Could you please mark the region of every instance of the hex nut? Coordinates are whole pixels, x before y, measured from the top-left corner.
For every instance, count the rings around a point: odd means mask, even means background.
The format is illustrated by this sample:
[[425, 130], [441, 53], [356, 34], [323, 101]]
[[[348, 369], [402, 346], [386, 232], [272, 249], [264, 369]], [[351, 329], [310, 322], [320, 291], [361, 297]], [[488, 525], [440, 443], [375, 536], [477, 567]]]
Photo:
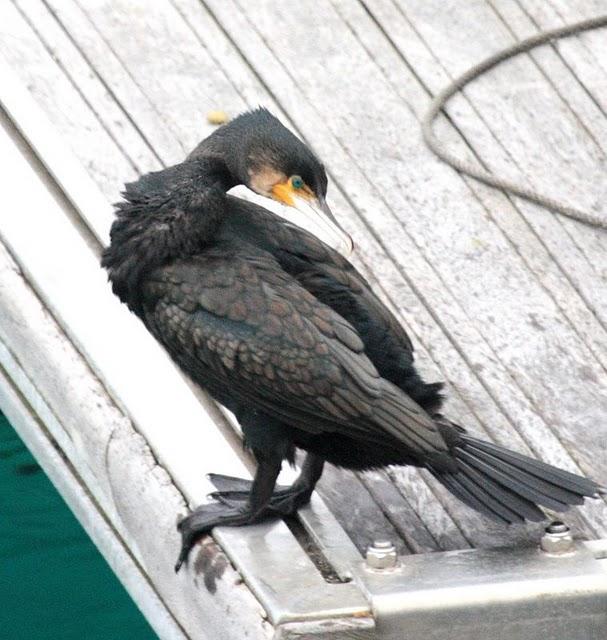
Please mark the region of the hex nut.
[[561, 522], [555, 522], [548, 526], [540, 541], [540, 546], [543, 551], [547, 553], [556, 555], [570, 553], [574, 547], [574, 540], [569, 528]]
[[368, 547], [366, 554], [366, 566], [371, 569], [376, 570], [382, 570], [391, 569], [397, 566], [398, 562], [398, 559], [395, 547], [390, 541], [380, 540], [382, 541], [375, 541], [372, 545]]

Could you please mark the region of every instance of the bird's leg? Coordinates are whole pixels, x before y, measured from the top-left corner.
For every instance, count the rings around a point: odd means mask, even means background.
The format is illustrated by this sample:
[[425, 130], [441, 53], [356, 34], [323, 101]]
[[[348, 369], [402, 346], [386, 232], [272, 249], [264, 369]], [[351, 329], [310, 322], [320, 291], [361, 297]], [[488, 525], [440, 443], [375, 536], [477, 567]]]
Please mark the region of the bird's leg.
[[245, 500], [235, 505], [219, 503], [201, 505], [177, 524], [182, 537], [182, 546], [175, 568], [178, 572], [192, 547], [199, 538], [208, 533], [216, 526], [239, 526], [256, 523], [275, 514], [269, 507], [276, 481], [281, 469], [281, 458], [258, 456], [258, 465], [254, 480], [250, 484], [250, 489]]
[[[322, 475], [324, 460], [312, 453], [308, 453], [303, 463], [301, 473], [291, 487], [280, 487], [275, 489], [269, 504], [269, 509], [277, 515], [282, 516], [292, 515], [301, 507], [308, 503], [316, 484]], [[234, 507], [244, 503], [248, 497], [248, 493], [252, 482], [226, 476], [212, 475], [209, 480], [220, 490], [209, 495], [226, 505]]]
[[304, 461], [300, 474], [291, 487], [280, 492], [274, 493], [270, 502], [269, 508], [273, 511], [283, 516], [292, 515], [301, 507], [305, 505], [309, 502], [315, 487], [321, 476], [324, 466], [324, 460], [314, 454], [308, 453]]

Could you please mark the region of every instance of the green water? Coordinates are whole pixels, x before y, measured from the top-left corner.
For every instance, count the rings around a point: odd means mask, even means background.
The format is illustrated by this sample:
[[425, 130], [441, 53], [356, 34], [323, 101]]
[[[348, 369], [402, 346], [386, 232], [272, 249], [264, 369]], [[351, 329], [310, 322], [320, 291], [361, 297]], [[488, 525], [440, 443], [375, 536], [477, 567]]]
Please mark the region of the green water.
[[0, 640], [153, 640], [157, 637], [35, 460], [4, 417], [0, 413]]

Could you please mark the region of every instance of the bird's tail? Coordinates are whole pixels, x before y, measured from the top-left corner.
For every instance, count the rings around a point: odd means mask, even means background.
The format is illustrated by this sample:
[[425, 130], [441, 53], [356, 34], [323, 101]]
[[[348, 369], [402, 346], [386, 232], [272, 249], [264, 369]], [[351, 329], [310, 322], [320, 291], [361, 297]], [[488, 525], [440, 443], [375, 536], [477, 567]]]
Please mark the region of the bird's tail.
[[547, 517], [538, 505], [560, 512], [566, 511], [570, 505], [581, 505], [586, 497], [596, 497], [605, 493], [605, 489], [593, 481], [491, 443], [472, 437], [450, 423], [450, 453], [454, 463], [446, 467], [430, 465], [429, 470], [444, 486], [464, 503], [494, 520], [507, 523], [521, 522], [525, 520], [540, 521]]

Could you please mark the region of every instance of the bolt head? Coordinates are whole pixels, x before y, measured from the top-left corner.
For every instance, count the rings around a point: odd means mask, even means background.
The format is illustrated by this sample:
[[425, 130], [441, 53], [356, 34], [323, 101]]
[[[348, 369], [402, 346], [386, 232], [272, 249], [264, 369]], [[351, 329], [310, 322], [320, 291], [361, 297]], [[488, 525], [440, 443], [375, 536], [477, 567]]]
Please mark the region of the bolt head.
[[378, 540], [368, 547], [366, 554], [366, 563], [367, 567], [376, 570], [382, 570], [391, 569], [397, 566], [398, 562], [398, 559], [395, 547], [390, 541], [382, 540]]
[[540, 541], [540, 547], [545, 552], [554, 555], [564, 554], [572, 552], [574, 545], [573, 537], [568, 526], [561, 522], [554, 522], [546, 528], [546, 532], [542, 537]]

